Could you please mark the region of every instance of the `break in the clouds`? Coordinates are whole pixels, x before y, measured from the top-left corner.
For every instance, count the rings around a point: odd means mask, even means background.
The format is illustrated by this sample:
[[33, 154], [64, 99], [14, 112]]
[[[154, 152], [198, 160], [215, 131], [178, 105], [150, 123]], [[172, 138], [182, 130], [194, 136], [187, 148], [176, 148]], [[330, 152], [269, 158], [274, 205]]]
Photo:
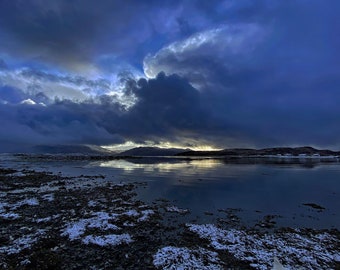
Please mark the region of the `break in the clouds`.
[[9, 152], [13, 146], [43, 144], [94, 144], [99, 145], [120, 144], [130, 140], [141, 145], [146, 142], [155, 144], [170, 143], [186, 146], [208, 145], [219, 147], [294, 145], [309, 144], [316, 146], [338, 148], [340, 144], [338, 139], [340, 110], [337, 103], [340, 98], [340, 35], [339, 2], [330, 0], [326, 2], [297, 0], [293, 1], [242, 0], [206, 1], [72, 1], [1, 1], [0, 6], [0, 148]]

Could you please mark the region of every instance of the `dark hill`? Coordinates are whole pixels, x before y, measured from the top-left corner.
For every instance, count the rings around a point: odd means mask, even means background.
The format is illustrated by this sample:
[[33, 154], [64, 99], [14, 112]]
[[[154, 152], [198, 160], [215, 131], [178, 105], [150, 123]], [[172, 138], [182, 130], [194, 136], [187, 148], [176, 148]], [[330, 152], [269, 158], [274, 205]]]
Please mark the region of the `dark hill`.
[[296, 156], [305, 154], [308, 155], [318, 155], [323, 156], [336, 155], [340, 155], [340, 151], [325, 150], [321, 150], [313, 148], [314, 147], [305, 146], [303, 147], [294, 147], [296, 148], [288, 147], [267, 148], [261, 149], [250, 149], [242, 148], [226, 149], [218, 151], [187, 151], [177, 154], [179, 156], [257, 156], [278, 155], [289, 155]]
[[118, 155], [131, 156], [173, 156], [188, 150], [189, 149], [169, 148], [149, 147], [138, 147], [123, 152]]

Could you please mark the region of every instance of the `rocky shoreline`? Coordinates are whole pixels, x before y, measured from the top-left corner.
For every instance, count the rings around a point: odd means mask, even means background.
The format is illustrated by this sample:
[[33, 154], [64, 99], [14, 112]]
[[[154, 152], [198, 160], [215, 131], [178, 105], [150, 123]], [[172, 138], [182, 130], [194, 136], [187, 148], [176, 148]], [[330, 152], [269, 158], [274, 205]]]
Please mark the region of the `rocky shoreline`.
[[[236, 211], [226, 209], [226, 219], [214, 224], [198, 224], [194, 222], [183, 222], [182, 216], [189, 214], [190, 209], [181, 209], [163, 199], [147, 204], [135, 198], [139, 188], [143, 188], [147, 183], [117, 184], [102, 176], [90, 176], [66, 177], [59, 174], [29, 170], [15, 170], [8, 168], [0, 168], [0, 269], [177, 269], [181, 267], [185, 269], [271, 269], [275, 256], [286, 268], [313, 269], [340, 269], [340, 250], [339, 246], [340, 232], [336, 229], [322, 230], [287, 228], [268, 229], [264, 226], [248, 228], [239, 225]], [[270, 223], [271, 219], [264, 221]]]

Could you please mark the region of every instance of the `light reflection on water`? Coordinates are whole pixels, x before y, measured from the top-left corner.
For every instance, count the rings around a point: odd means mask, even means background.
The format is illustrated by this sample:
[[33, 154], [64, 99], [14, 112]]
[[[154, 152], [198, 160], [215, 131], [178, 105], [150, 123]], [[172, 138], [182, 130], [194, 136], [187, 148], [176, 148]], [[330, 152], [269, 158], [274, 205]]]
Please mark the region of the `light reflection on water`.
[[90, 166], [103, 168], [114, 171], [121, 171], [122, 176], [139, 177], [136, 181], [141, 181], [141, 177], [146, 179], [147, 182], [160, 181], [165, 185], [170, 185], [195, 186], [199, 185], [203, 178], [207, 181], [219, 181], [226, 178], [236, 178], [256, 170], [256, 165], [249, 166], [230, 164], [226, 164], [217, 159], [205, 159], [183, 160], [173, 160], [167, 161], [166, 159], [161, 161], [153, 159], [147, 163], [142, 160], [117, 160], [101, 162], [94, 162], [90, 164]]
[[200, 170], [213, 169], [217, 167], [222, 166], [221, 162], [215, 159], [204, 159], [200, 160], [191, 160], [187, 162], [184, 161], [180, 162], [173, 162], [151, 163], [134, 163], [130, 161], [126, 160], [116, 160], [101, 162], [94, 164], [100, 167], [113, 168], [122, 169], [125, 171], [133, 171], [139, 169], [150, 172], [155, 171], [164, 172], [168, 172], [176, 170], [195, 170], [199, 169]]
[[[142, 160], [116, 161], [92, 163], [91, 166], [117, 173], [120, 179], [128, 179], [132, 181], [148, 181], [148, 188], [139, 191], [139, 198], [151, 201], [158, 198], [164, 198], [169, 200], [180, 207], [190, 209], [193, 216], [198, 216], [209, 219], [202, 214], [206, 211], [217, 213], [219, 209], [234, 208], [241, 208], [240, 216], [247, 221], [255, 223], [264, 216], [269, 214], [283, 216], [277, 219], [278, 224], [284, 226], [302, 226], [320, 228], [340, 227], [340, 221], [338, 213], [340, 212], [340, 163], [318, 164], [269, 164], [258, 162], [254, 164], [231, 164], [222, 160], [205, 159], [203, 160], [176, 160], [150, 161], [146, 162]], [[320, 212], [312, 208], [302, 205], [306, 203], [316, 203], [327, 209]]]
[[200, 173], [209, 171], [213, 172], [223, 169], [224, 172], [228, 165], [229, 177], [232, 172], [244, 173], [245, 171], [252, 170], [252, 166], [242, 166], [242, 170], [238, 170], [234, 164], [229, 165], [224, 163], [217, 159], [205, 159], [183, 160], [171, 160], [170, 162], [166, 161], [159, 162], [159, 161], [153, 159], [148, 163], [138, 160], [137, 161], [133, 160], [116, 160], [100, 162], [95, 162], [91, 163], [91, 166], [96, 167], [116, 169], [122, 170], [125, 172], [142, 171], [147, 172], [170, 173], [182, 174], [183, 176], [200, 174]]

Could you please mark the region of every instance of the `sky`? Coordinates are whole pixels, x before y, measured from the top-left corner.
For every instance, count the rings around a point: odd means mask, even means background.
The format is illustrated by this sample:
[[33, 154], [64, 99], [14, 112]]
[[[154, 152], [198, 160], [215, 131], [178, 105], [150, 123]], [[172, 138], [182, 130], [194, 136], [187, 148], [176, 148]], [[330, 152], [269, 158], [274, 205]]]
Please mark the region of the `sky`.
[[181, 0], [148, 1], [136, 0], [1, 0], [0, 5], [0, 152], [15, 151], [34, 145], [75, 144], [88, 144], [102, 146], [139, 146], [146, 145], [200, 148], [214, 148], [294, 146], [309, 145], [322, 148], [340, 149], [340, 15], [340, 1], [336, 0]]

